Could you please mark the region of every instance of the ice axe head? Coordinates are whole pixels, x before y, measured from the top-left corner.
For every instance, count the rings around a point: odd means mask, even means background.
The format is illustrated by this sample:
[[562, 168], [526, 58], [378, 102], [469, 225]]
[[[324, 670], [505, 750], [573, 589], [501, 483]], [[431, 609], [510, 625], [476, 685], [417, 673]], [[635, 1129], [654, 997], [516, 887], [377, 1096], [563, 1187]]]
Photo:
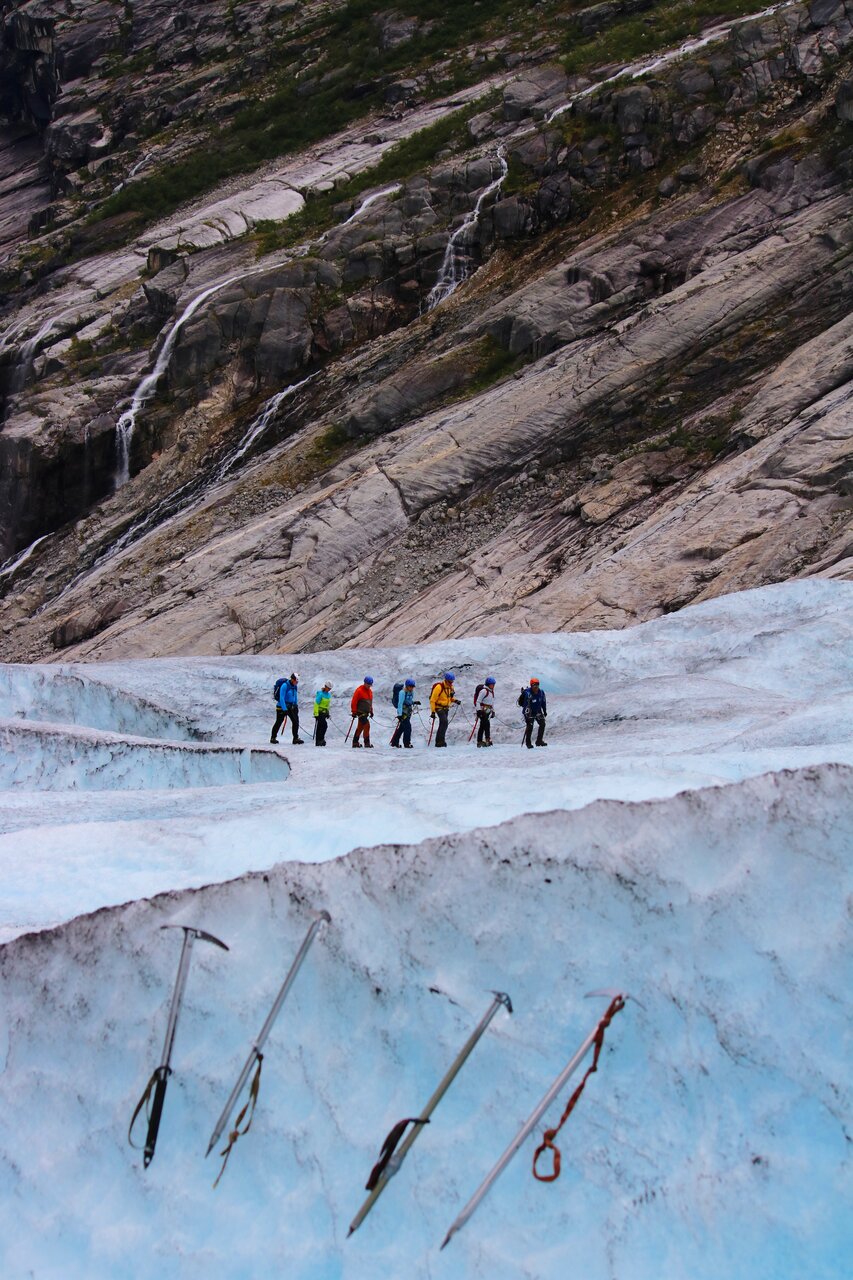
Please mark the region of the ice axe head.
[[195, 939], [201, 939], [228, 951], [229, 947], [219, 939], [210, 933], [193, 926], [177, 924], [165, 924], [160, 926], [161, 929], [176, 928], [182, 928], [185, 932], [185, 937], [190, 935]]
[[498, 1002], [504, 1006], [511, 1015], [513, 1012], [513, 1008], [511, 1000], [508, 994], [500, 991], [494, 990], [492, 993], [496, 998]]

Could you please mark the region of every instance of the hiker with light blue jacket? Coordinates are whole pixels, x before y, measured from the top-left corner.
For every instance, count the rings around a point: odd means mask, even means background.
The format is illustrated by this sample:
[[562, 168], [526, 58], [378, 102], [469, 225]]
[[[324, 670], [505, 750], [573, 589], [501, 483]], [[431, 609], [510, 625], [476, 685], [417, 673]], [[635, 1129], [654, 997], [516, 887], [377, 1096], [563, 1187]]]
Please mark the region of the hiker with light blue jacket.
[[390, 742], [390, 746], [400, 748], [402, 739], [402, 747], [411, 748], [411, 719], [414, 707], [420, 707], [420, 702], [414, 700], [415, 682], [413, 678], [408, 678], [399, 686], [395, 686], [393, 699], [398, 719], [397, 724]]

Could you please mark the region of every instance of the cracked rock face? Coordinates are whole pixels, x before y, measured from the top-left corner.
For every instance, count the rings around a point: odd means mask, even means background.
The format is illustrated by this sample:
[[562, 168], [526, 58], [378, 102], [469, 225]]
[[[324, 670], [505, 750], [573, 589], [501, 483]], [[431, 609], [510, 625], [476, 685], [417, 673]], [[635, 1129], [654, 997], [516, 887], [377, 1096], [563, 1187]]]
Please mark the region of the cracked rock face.
[[[119, 249], [83, 259], [57, 273], [49, 305], [33, 291], [5, 348], [6, 418], [0, 437], [0, 506], [7, 552], [1, 622], [12, 657], [295, 650], [490, 631], [624, 626], [727, 591], [813, 572], [846, 577], [850, 567], [851, 153], [844, 58], [853, 30], [846, 9], [792, 5], [637, 83], [571, 89], [562, 70], [536, 64], [501, 87], [497, 105], [473, 115], [454, 154], [337, 209], [338, 223], [305, 245], [258, 260], [244, 233], [259, 218], [281, 218], [311, 204], [310, 195], [375, 163], [392, 144], [476, 98], [476, 90], [408, 110], [373, 134], [362, 127], [196, 202]], [[160, 379], [141, 402], [128, 447], [131, 482], [120, 488], [116, 423], [161, 352]], [[65, 145], [100, 146], [80, 112]], [[431, 289], [449, 273], [460, 288], [432, 311]]]

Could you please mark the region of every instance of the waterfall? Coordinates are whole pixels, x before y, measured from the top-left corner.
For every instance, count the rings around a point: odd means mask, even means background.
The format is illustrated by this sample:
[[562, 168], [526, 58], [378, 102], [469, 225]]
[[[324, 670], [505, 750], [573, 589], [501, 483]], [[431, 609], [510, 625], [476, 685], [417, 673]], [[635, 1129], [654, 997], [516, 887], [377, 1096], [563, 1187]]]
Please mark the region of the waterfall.
[[278, 392], [265, 402], [259, 415], [253, 420], [237, 447], [227, 455], [214, 474], [214, 482], [222, 480], [246, 454], [258, 439], [262, 436], [273, 419], [282, 403], [318, 376], [316, 372], [299, 382], [291, 385]]
[[211, 296], [229, 285], [247, 277], [271, 269], [267, 266], [233, 275], [210, 286], [195, 297], [186, 307], [170, 330], [160, 350], [152, 370], [142, 378], [134, 392], [130, 406], [119, 418], [116, 425], [116, 465], [115, 488], [120, 488], [129, 480], [130, 451], [137, 417], [141, 409], [154, 393], [158, 383], [168, 365], [182, 327]]
[[148, 162], [153, 157], [153, 152], [148, 152], [143, 155], [141, 159], [135, 163], [128, 173], [126, 178], [120, 182], [113, 189], [110, 194], [113, 196], [119, 193], [127, 184]]
[[399, 183], [382, 189], [368, 196], [362, 203], [337, 229], [347, 226], [358, 218], [374, 203], [384, 196], [396, 194], [400, 190], [401, 184]]
[[647, 62], [630, 64], [623, 67], [617, 72], [585, 88], [566, 103], [557, 108], [546, 117], [545, 123], [549, 124], [570, 109], [575, 103], [624, 77], [639, 79], [680, 58], [726, 37], [738, 26], [771, 15], [784, 5], [776, 4], [756, 13], [750, 14], [714, 28], [700, 36], [689, 38], [676, 48], [655, 56]]
[[500, 146], [495, 156], [501, 167], [500, 175], [482, 190], [473, 209], [466, 215], [461, 225], [453, 232], [448, 241], [441, 269], [437, 280], [426, 300], [426, 312], [431, 311], [453, 293], [456, 289], [469, 275], [467, 257], [463, 254], [457, 253], [457, 249], [465, 247], [471, 233], [478, 223], [483, 205], [487, 198], [498, 191], [505, 180], [508, 170], [504, 147]]
[[64, 312], [59, 315], [53, 315], [44, 320], [34, 335], [19, 346], [14, 370], [10, 380], [9, 389], [12, 394], [20, 393], [25, 386], [35, 357], [40, 347], [62, 318], [68, 313]]
[[[182, 327], [209, 298], [222, 289], [245, 278], [271, 270], [273, 263], [264, 265], [235, 274], [210, 286], [191, 301], [169, 331], [152, 369], [140, 382], [133, 394], [130, 406], [119, 418], [116, 424], [116, 461], [115, 490], [120, 488], [129, 480], [130, 456], [134, 429], [139, 412], [156, 391], [157, 384], [167, 368]], [[399, 184], [379, 191], [366, 198], [361, 205], [342, 225], [346, 225], [358, 217], [378, 199], [399, 190]], [[325, 241], [328, 232], [320, 239]]]
[[16, 570], [30, 558], [38, 546], [49, 538], [52, 534], [46, 534], [37, 538], [22, 552], [6, 561], [0, 568], [0, 581], [12, 576]]

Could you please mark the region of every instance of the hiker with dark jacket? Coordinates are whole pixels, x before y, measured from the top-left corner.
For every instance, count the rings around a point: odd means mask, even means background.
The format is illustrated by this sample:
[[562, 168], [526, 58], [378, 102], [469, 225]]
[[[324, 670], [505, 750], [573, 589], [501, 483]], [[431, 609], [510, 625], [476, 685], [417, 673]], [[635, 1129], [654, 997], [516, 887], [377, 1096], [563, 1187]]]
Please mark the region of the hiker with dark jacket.
[[291, 673], [289, 679], [280, 683], [277, 700], [276, 716], [269, 741], [273, 744], [277, 744], [279, 730], [289, 717], [291, 724], [293, 745], [301, 745], [303, 741], [299, 736], [298, 691], [297, 693], [298, 677], [297, 673]]
[[477, 740], [477, 748], [491, 746], [490, 720], [494, 715], [494, 694], [496, 682], [494, 677], [487, 677], [482, 685], [478, 686], [475, 692], [474, 702], [478, 725]]
[[330, 693], [333, 686], [330, 681], [326, 681], [321, 688], [315, 695], [313, 712], [315, 719], [315, 728], [314, 741], [316, 746], [323, 747], [327, 744], [325, 740], [330, 710]]
[[420, 706], [420, 702], [414, 700], [414, 694], [416, 683], [413, 678], [407, 678], [400, 689], [395, 704], [397, 716], [397, 723], [389, 745], [400, 748], [401, 744], [400, 740], [402, 736], [402, 747], [407, 748], [412, 748], [411, 737], [412, 728], [411, 721], [413, 709]]
[[446, 747], [446, 733], [450, 706], [460, 706], [460, 700], [456, 698], [454, 689], [455, 677], [452, 672], [445, 672], [443, 679], [433, 686], [430, 699], [431, 718], [438, 721], [438, 729], [436, 734], [435, 747], [439, 748]]
[[370, 720], [373, 716], [373, 677], [368, 675], [364, 677], [362, 684], [355, 690], [351, 702], [351, 712], [353, 717], [357, 717], [357, 724], [352, 743], [352, 748], [361, 748], [362, 742], [358, 740], [363, 737], [363, 747], [372, 748], [370, 740]]
[[543, 747], [549, 745], [544, 741], [545, 720], [547, 716], [546, 696], [540, 685], [538, 678], [531, 678], [529, 685], [520, 695], [519, 704], [522, 708], [526, 725], [525, 738], [525, 745], [529, 748], [533, 748], [532, 736], [534, 723], [538, 724], [538, 730], [536, 742], [536, 747]]

